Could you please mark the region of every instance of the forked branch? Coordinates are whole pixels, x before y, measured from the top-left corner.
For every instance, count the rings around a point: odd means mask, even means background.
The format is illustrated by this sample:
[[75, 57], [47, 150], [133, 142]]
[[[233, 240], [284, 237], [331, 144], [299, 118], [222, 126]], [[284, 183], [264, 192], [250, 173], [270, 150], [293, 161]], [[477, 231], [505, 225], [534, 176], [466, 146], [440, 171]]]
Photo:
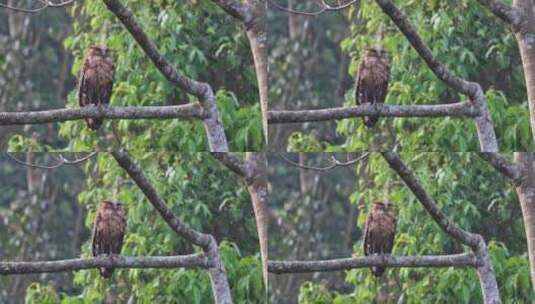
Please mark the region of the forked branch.
[[207, 257], [210, 264], [209, 272], [212, 285], [212, 288], [216, 303], [223, 303], [225, 304], [232, 303], [232, 299], [229, 286], [222, 259], [219, 253], [218, 245], [215, 239], [212, 235], [201, 233], [183, 224], [171, 211], [164, 200], [145, 176], [141, 170], [134, 162], [127, 153], [121, 150], [111, 152], [117, 162], [127, 173], [134, 181], [149, 201], [165, 221], [176, 233], [192, 243], [202, 248]]

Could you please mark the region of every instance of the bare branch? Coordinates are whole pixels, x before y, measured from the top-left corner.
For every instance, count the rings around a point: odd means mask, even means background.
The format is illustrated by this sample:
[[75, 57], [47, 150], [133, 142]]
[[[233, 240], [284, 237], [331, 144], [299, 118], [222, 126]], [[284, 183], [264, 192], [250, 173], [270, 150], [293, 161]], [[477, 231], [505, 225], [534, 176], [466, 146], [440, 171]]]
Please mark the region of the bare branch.
[[10, 153], [6, 153], [11, 159], [20, 164], [26, 166], [35, 168], [46, 169], [54, 169], [59, 167], [63, 165], [75, 165], [83, 162], [89, 159], [94, 156], [99, 152], [95, 151], [79, 159], [71, 160], [64, 158], [60, 153], [57, 159], [58, 163], [48, 166], [44, 165], [40, 165], [34, 164], [17, 159], [17, 158]]
[[111, 153], [120, 166], [127, 172], [161, 216], [172, 229], [179, 235], [196, 245], [202, 248], [208, 258], [210, 265], [213, 265], [209, 269], [210, 277], [212, 284], [212, 288], [216, 303], [232, 303], [232, 299], [223, 263], [219, 253], [219, 249], [216, 241], [212, 235], [201, 233], [183, 224], [170, 210], [163, 199], [145, 176], [139, 167], [137, 166], [126, 152], [121, 151], [112, 151]]
[[6, 4], [0, 3], [0, 8], [3, 8], [20, 12], [27, 13], [36, 13], [41, 11], [49, 7], [62, 7], [70, 4], [76, 1], [77, 0], [69, 0], [57, 3], [52, 2], [52, 1], [47, 0], [45, 1], [37, 1], [43, 4], [42, 5], [38, 7], [34, 8], [26, 9], [28, 8], [17, 7]]
[[498, 17], [504, 21], [512, 26], [517, 30], [521, 28], [523, 21], [524, 17], [522, 13], [519, 9], [512, 7], [506, 4], [499, 0], [477, 0], [481, 5], [485, 6], [489, 9]]
[[367, 158], [370, 154], [370, 152], [366, 152], [362, 154], [362, 155], [355, 159], [344, 162], [339, 161], [334, 155], [331, 155], [329, 162], [331, 163], [331, 164], [325, 167], [318, 167], [302, 165], [297, 162], [293, 161], [286, 157], [283, 153], [279, 153], [280, 156], [288, 163], [296, 167], [309, 170], [323, 171], [327, 171], [336, 167], [341, 167], [353, 165], [362, 160]]
[[75, 259], [48, 261], [20, 262], [0, 262], [0, 275], [28, 274], [37, 273], [52, 273], [104, 267], [125, 268], [156, 268], [165, 269], [188, 268], [209, 268], [210, 266], [206, 257], [202, 254], [192, 254], [194, 255], [172, 256], [150, 256], [144, 257], [118, 256], [100, 256], [95, 258], [81, 259], [83, 258]]
[[429, 117], [433, 118], [449, 116], [450, 117], [475, 117], [479, 115], [479, 111], [469, 102], [462, 102], [458, 103], [433, 105], [401, 105], [379, 104], [364, 104], [357, 106], [310, 110], [284, 111], [268, 111], [268, 121], [270, 124], [281, 123], [296, 123], [314, 121], [324, 121], [350, 118], [368, 116], [393, 117]]
[[479, 153], [478, 156], [487, 162], [499, 172], [508, 178], [512, 180], [514, 184], [520, 183], [521, 179], [521, 169], [513, 163], [509, 161], [499, 154], [497, 153]]
[[168, 119], [172, 118], [189, 119], [202, 119], [208, 116], [197, 102], [196, 103], [174, 106], [156, 106], [134, 107], [86, 107], [75, 109], [62, 109], [42, 111], [20, 112], [0, 112], [0, 125], [11, 125], [38, 124], [54, 122], [59, 122], [89, 118], [122, 119]]
[[437, 77], [453, 89], [470, 97], [470, 100], [476, 108], [479, 115], [475, 118], [481, 152], [498, 152], [498, 146], [494, 129], [484, 93], [481, 87], [478, 83], [467, 81], [455, 75], [442, 63], [434, 57], [431, 50], [423, 41], [409, 21], [406, 15], [396, 7], [394, 3], [390, 0], [376, 0], [376, 3], [380, 6], [384, 13], [388, 15], [404, 35], [409, 42]]
[[118, 0], [103, 0], [109, 10], [116, 15], [145, 53], [164, 76], [172, 83], [189, 93], [196, 96], [199, 100], [206, 113], [206, 117], [203, 119], [211, 151], [220, 152], [228, 151], [228, 146], [226, 137], [219, 113], [217, 108], [213, 91], [209, 84], [197, 81], [181, 75], [162, 55], [155, 44], [142, 29], [132, 12]]
[[358, 3], [359, 0], [352, 0], [347, 3], [339, 5], [340, 6], [331, 6], [329, 5], [324, 1], [321, 2], [321, 6], [318, 11], [310, 12], [303, 12], [284, 7], [276, 2], [276, 0], [269, 0], [268, 2], [272, 4], [275, 7], [280, 10], [288, 13], [295, 14], [310, 16], [316, 16], [329, 11], [337, 11], [342, 10], [354, 4]]
[[478, 263], [477, 259], [472, 253], [466, 253], [462, 254], [429, 256], [391, 256], [387, 255], [379, 256], [379, 255], [348, 258], [326, 260], [310, 261], [269, 261], [268, 266], [269, 272], [277, 274], [288, 273], [322, 272], [339, 271], [376, 266], [399, 267], [477, 267]]

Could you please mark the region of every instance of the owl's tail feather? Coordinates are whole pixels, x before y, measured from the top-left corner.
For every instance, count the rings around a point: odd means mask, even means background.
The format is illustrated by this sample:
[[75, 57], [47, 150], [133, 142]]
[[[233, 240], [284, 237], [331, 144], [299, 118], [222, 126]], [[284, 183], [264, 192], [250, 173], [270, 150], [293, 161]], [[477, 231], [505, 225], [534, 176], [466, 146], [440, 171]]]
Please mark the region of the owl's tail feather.
[[372, 128], [377, 122], [378, 118], [376, 117], [364, 116], [363, 119], [364, 123], [367, 128]]
[[107, 279], [111, 278], [112, 275], [114, 271], [114, 268], [107, 268], [103, 267], [99, 269], [100, 274], [102, 277]]
[[101, 119], [97, 119], [89, 118], [87, 119], [86, 120], [87, 124], [90, 129], [94, 130], [98, 130], [102, 124], [103, 122], [103, 120]]
[[376, 277], [381, 277], [384, 273], [386, 269], [386, 267], [382, 266], [378, 266], [380, 267], [372, 267], [371, 270], [372, 270], [372, 274]]

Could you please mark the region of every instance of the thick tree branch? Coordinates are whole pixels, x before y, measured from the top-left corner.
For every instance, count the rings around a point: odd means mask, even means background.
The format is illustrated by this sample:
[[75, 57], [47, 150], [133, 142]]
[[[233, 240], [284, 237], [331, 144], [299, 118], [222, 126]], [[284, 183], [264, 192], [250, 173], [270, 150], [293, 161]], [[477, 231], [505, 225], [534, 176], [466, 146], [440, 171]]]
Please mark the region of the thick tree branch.
[[247, 180], [251, 180], [252, 173], [246, 163], [246, 161], [242, 160], [232, 153], [212, 153], [212, 156], [219, 160], [222, 164], [239, 176], [239, 177]]
[[62, 109], [42, 111], [20, 112], [0, 112], [0, 125], [11, 125], [38, 124], [54, 122], [59, 122], [89, 118], [122, 119], [168, 119], [172, 118], [185, 119], [203, 119], [207, 116], [202, 107], [197, 103], [174, 106], [156, 106], [134, 107], [86, 107], [74, 109]]
[[142, 191], [153, 206], [160, 214], [169, 226], [179, 235], [196, 245], [202, 248], [208, 258], [210, 265], [209, 271], [214, 295], [216, 303], [232, 303], [232, 299], [222, 259], [219, 253], [219, 249], [216, 241], [212, 235], [201, 233], [184, 225], [170, 210], [163, 199], [145, 176], [141, 170], [124, 151], [113, 151], [112, 154], [118, 163], [128, 174]]
[[216, 104], [214, 94], [211, 86], [206, 83], [200, 82], [181, 75], [162, 55], [155, 44], [142, 29], [132, 12], [118, 0], [103, 0], [110, 11], [115, 14], [146, 54], [165, 77], [172, 83], [189, 93], [196, 96], [199, 100], [206, 113], [204, 120], [205, 129], [208, 137], [211, 151], [223, 152], [228, 151], [228, 146], [223, 127]]
[[409, 21], [406, 15], [397, 8], [391, 0], [376, 0], [376, 3], [380, 6], [384, 13], [388, 15], [413, 47], [422, 58], [437, 77], [453, 89], [470, 97], [470, 100], [476, 108], [478, 115], [475, 119], [481, 151], [486, 152], [498, 152], [498, 146], [495, 133], [484, 93], [481, 87], [478, 83], [467, 81], [455, 75], [442, 63], [434, 57], [431, 50], [423, 41]]
[[375, 266], [400, 267], [475, 267], [479, 266], [477, 259], [473, 254], [469, 253], [463, 254], [446, 255], [430, 256], [369, 256], [326, 260], [310, 261], [269, 261], [268, 266], [269, 272], [277, 274], [288, 273], [323, 272], [348, 270], [359, 268], [365, 268]]
[[71, 271], [86, 269], [105, 267], [124, 268], [166, 268], [170, 269], [179, 268], [209, 268], [210, 266], [206, 257], [202, 254], [192, 254], [194, 255], [174, 256], [145, 256], [138, 257], [124, 256], [101, 256], [94, 258], [82, 259], [84, 258], [75, 259], [48, 261], [18, 262], [0, 262], [0, 275], [28, 274], [37, 273], [49, 273]]
[[521, 26], [524, 18], [522, 12], [518, 9], [510, 6], [504, 3], [500, 0], [477, 0], [481, 5], [485, 6], [491, 10], [495, 15], [507, 23], [511, 25], [514, 29], [518, 30]]
[[479, 265], [477, 269], [483, 296], [485, 303], [501, 303], [501, 301], [495, 275], [492, 266], [485, 241], [481, 235], [468, 232], [462, 229], [447, 217], [440, 209], [432, 197], [427, 193], [411, 170], [407, 167], [396, 153], [392, 152], [383, 152], [382, 155], [389, 165], [400, 177], [417, 198], [441, 229], [454, 238], [464, 244], [470, 246], [478, 260]]
[[521, 169], [514, 163], [510, 162], [498, 153], [478, 153], [479, 157], [486, 161], [499, 172], [508, 178], [512, 180], [515, 185], [520, 183], [522, 175]]
[[367, 116], [396, 117], [443, 117], [447, 116], [452, 117], [475, 117], [479, 115], [478, 111], [470, 102], [460, 102], [460, 103], [433, 105], [401, 105], [379, 104], [366, 104], [350, 107], [342, 107], [325, 109], [309, 110], [285, 111], [268, 111], [268, 121], [270, 124], [281, 123], [294, 123], [314, 121], [325, 121]]

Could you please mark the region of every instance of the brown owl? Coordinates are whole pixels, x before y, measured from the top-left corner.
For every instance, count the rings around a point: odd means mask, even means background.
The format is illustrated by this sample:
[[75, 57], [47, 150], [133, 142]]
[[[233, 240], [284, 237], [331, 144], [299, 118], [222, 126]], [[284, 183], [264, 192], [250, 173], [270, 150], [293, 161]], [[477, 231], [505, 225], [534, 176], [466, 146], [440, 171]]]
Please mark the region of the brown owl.
[[[361, 61], [355, 83], [355, 100], [358, 105], [366, 103], [384, 103], [387, 92], [388, 84], [390, 73], [389, 61], [387, 55], [387, 53], [383, 48], [367, 48]], [[364, 116], [363, 119], [365, 126], [369, 128], [373, 127], [377, 121], [377, 117]]]
[[[79, 105], [81, 107], [89, 106], [93, 105], [97, 106], [109, 104], [113, 86], [115, 69], [111, 50], [105, 46], [91, 46], [87, 51], [83, 65], [80, 73], [78, 93]], [[96, 119], [88, 118], [86, 121], [89, 128], [93, 130], [98, 130], [102, 123], [102, 119]]]
[[[391, 254], [393, 246], [396, 230], [396, 216], [391, 202], [386, 201], [384, 202], [375, 202], [373, 208], [369, 213], [367, 219], [364, 234], [364, 253], [366, 256], [373, 255]], [[385, 267], [372, 267], [372, 272], [376, 277], [380, 277], [385, 272]]]
[[[120, 254], [126, 229], [126, 211], [122, 203], [109, 201], [103, 201], [100, 205], [97, 211], [93, 229], [92, 244], [92, 253], [94, 257], [101, 255], [116, 255]], [[114, 270], [113, 268], [100, 268], [100, 275], [105, 278], [110, 278]]]

